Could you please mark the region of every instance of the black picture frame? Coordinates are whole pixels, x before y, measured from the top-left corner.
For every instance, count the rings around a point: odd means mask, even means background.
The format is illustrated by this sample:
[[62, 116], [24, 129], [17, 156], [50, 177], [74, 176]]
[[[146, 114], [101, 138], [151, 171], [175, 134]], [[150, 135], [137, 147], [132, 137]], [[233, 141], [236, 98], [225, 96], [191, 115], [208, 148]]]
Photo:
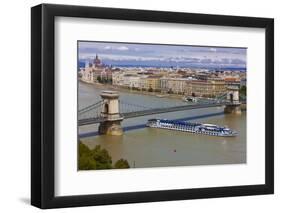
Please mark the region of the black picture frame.
[[[264, 18], [233, 16], [200, 14], [156, 11], [121, 9], [95, 7], [42, 4], [31, 8], [31, 115], [31, 204], [44, 209], [49, 208], [70, 207], [111, 204], [131, 203], [161, 201], [204, 198], [215, 198], [220, 197], [270, 194], [274, 193], [274, 20], [269, 18]], [[54, 59], [54, 21], [57, 16], [69, 17], [92, 18], [154, 22], [209, 25], [247, 27], [254, 28], [264, 28], [266, 36], [265, 61], [266, 61], [265, 68], [266, 101], [265, 112], [266, 117], [265, 154], [265, 184], [257, 185], [233, 186], [229, 186], [209, 188], [185, 189], [121, 193], [65, 196], [56, 197], [54, 194], [55, 184], [54, 157], [55, 108]]]

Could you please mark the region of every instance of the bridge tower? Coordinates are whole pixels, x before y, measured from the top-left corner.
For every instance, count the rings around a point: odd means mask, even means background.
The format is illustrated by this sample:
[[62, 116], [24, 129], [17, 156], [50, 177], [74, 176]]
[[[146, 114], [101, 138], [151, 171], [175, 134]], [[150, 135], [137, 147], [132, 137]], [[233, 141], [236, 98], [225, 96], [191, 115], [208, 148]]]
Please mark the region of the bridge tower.
[[101, 116], [106, 119], [104, 120], [106, 121], [101, 122], [99, 128], [99, 133], [102, 134], [118, 136], [123, 134], [123, 130], [121, 126], [121, 122], [124, 118], [120, 115], [119, 108], [119, 93], [115, 91], [103, 91], [101, 94], [102, 100], [103, 98]]
[[241, 114], [241, 104], [239, 100], [239, 90], [238, 86], [229, 86], [227, 89], [227, 99], [228, 103], [226, 103], [224, 110], [225, 113], [240, 114]]

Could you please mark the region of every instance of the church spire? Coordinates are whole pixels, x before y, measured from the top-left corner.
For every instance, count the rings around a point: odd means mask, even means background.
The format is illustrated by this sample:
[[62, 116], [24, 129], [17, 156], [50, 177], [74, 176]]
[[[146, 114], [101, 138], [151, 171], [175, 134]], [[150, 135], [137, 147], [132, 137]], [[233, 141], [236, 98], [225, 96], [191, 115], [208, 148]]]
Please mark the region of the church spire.
[[97, 53], [94, 60], [93, 60], [95, 67], [97, 67], [101, 66], [101, 61], [98, 57], [98, 55]]

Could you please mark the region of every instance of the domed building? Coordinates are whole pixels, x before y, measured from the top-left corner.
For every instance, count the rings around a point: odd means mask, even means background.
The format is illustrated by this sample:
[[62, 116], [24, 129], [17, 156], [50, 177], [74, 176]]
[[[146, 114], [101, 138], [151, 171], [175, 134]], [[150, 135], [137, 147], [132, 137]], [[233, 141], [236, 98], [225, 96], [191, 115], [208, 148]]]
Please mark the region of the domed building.
[[93, 64], [96, 68], [101, 67], [103, 67], [101, 60], [99, 59], [97, 53], [94, 60], [93, 59]]
[[96, 54], [95, 58], [91, 60], [91, 61], [87, 63], [85, 69], [80, 73], [81, 75], [81, 80], [90, 83], [98, 82], [102, 79], [108, 81], [111, 79], [112, 79], [112, 72], [110, 67], [105, 66], [99, 58], [97, 54]]

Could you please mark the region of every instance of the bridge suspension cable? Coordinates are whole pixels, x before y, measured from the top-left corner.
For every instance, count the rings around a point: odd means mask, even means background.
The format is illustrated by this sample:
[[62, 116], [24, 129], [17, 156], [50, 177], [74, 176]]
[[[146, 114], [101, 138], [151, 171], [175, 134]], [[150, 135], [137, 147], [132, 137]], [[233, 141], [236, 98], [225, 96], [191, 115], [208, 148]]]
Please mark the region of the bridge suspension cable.
[[103, 101], [99, 101], [86, 107], [81, 109], [81, 110], [78, 111], [79, 114], [82, 114], [87, 112], [91, 110], [100, 106], [101, 106], [102, 102]]
[[80, 122], [82, 120], [97, 119], [101, 117], [101, 111], [102, 101], [99, 101], [99, 102], [92, 104], [82, 109], [78, 112], [78, 121]]
[[[138, 104], [125, 102], [120, 100], [119, 103], [119, 113], [125, 118], [129, 118], [148, 115], [155, 114], [159, 114], [168, 112], [188, 110], [192, 109], [196, 109], [212, 107], [220, 106], [230, 103], [223, 98], [226, 97], [226, 94], [222, 94], [222, 95], [212, 99], [203, 100], [195, 104], [186, 103], [182, 104], [178, 104], [176, 101], [173, 105], [166, 106], [161, 104], [161, 107], [143, 106]], [[107, 119], [102, 114], [102, 109], [103, 101], [99, 101], [84, 108], [78, 111], [78, 119], [79, 125], [84, 125], [98, 123]]]
[[126, 102], [125, 101], [121, 101], [119, 102], [120, 104], [120, 113], [123, 114], [121, 113], [131, 112], [139, 110], [143, 110], [152, 109], [151, 107], [145, 106], [140, 105]]
[[227, 97], [227, 93], [224, 93], [216, 97], [216, 99], [221, 100], [225, 99]]

